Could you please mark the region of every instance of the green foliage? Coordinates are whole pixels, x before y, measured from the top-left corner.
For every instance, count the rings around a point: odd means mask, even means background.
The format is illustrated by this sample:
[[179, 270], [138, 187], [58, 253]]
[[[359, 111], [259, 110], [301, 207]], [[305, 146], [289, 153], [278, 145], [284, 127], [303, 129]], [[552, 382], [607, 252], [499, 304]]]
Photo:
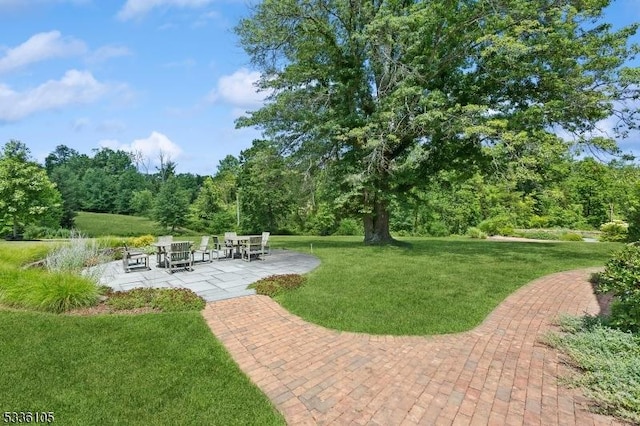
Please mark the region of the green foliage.
[[478, 228], [482, 231], [489, 235], [510, 235], [514, 232], [514, 227], [512, 219], [506, 214], [502, 214], [497, 216], [486, 219], [478, 224]]
[[9, 306], [59, 313], [75, 308], [94, 305], [97, 301], [99, 295], [98, 288], [92, 281], [87, 278], [63, 272], [44, 273], [40, 271], [22, 271], [15, 269], [0, 268], [0, 303]]
[[45, 243], [13, 243], [0, 243], [0, 304], [21, 308], [53, 312], [59, 312], [78, 307], [90, 306], [97, 302], [98, 294], [98, 287], [90, 280], [73, 272], [51, 272], [45, 269], [38, 268], [22, 269], [21, 265], [41, 259], [51, 252], [62, 248], [59, 244]]
[[142, 216], [148, 217], [152, 215], [153, 209], [154, 200], [153, 193], [148, 189], [143, 189], [145, 190], [132, 191], [130, 204], [132, 212], [137, 215]]
[[145, 247], [150, 245], [154, 242], [156, 238], [152, 235], [148, 234], [144, 235], [130, 239], [130, 242], [131, 246], [136, 247]]
[[61, 195], [49, 179], [44, 169], [34, 161], [30, 160], [30, 154], [28, 149], [23, 143], [12, 140], [5, 145], [0, 156], [0, 229], [3, 225], [11, 227], [12, 238], [17, 238], [19, 233], [28, 224], [36, 223], [40, 220], [47, 218], [50, 226], [58, 226], [62, 215], [61, 202]]
[[274, 297], [286, 290], [290, 290], [298, 288], [302, 286], [306, 280], [306, 277], [296, 274], [284, 274], [282, 275], [273, 275], [262, 279], [250, 285], [249, 288], [255, 289], [257, 294], [266, 295], [270, 297]]
[[623, 242], [627, 240], [628, 236], [628, 230], [629, 226], [625, 221], [615, 220], [610, 222], [605, 223], [600, 226], [601, 233], [600, 240], [610, 242]]
[[147, 307], [155, 309], [164, 312], [170, 312], [198, 310], [204, 309], [206, 301], [189, 289], [165, 288], [136, 288], [131, 290], [111, 292], [107, 293], [107, 304], [115, 310], [129, 310]]
[[566, 353], [581, 372], [574, 377], [566, 378], [570, 384], [582, 387], [586, 395], [600, 412], [620, 418], [635, 424], [640, 422], [640, 358], [640, 337], [635, 335], [608, 328], [595, 319], [588, 317], [584, 319], [565, 319], [562, 328], [565, 334], [551, 334], [546, 336], [546, 342]]
[[327, 236], [335, 232], [336, 228], [336, 218], [331, 208], [328, 204], [322, 203], [318, 207], [314, 214], [311, 215], [306, 224], [307, 230], [310, 234], [315, 235]]
[[341, 219], [336, 230], [334, 234], [337, 235], [352, 236], [363, 235], [363, 229], [362, 222], [356, 219], [352, 218], [345, 218]]
[[572, 232], [565, 232], [561, 234], [559, 239], [562, 241], [573, 241], [577, 242], [579, 241], [583, 241], [583, 237], [579, 234]]
[[481, 230], [475, 227], [471, 227], [467, 229], [466, 236], [467, 234], [470, 238], [479, 239], [485, 239], [487, 238], [487, 234]]
[[41, 226], [33, 225], [33, 224], [25, 227], [23, 234], [25, 240], [38, 239], [42, 238], [45, 239], [67, 239], [71, 237], [72, 231], [68, 229], [60, 228], [50, 228]]
[[597, 291], [601, 293], [610, 293], [615, 296], [610, 321], [613, 326], [626, 330], [640, 332], [640, 246], [634, 245], [628, 245], [613, 256], [606, 264], [604, 272], [599, 275], [597, 285]]
[[154, 218], [163, 228], [169, 228], [173, 231], [187, 224], [189, 197], [187, 192], [179, 186], [177, 178], [170, 176], [162, 185], [155, 201], [154, 212]]
[[[579, 210], [593, 201], [594, 208], [585, 213], [590, 219], [602, 216], [602, 204], [613, 200], [589, 195], [594, 182], [575, 182], [582, 193], [575, 201], [562, 189], [546, 198], [550, 205], [544, 206], [543, 197], [528, 196], [535, 188], [547, 186], [547, 176], [558, 177], [563, 171], [555, 168], [555, 159], [568, 155], [568, 144], [554, 134], [557, 127], [578, 135], [591, 134], [599, 121], [608, 117], [615, 102], [636, 96], [638, 73], [625, 71], [624, 62], [634, 56], [637, 49], [626, 42], [638, 27], [634, 25], [615, 31], [602, 21], [601, 11], [609, 2], [562, 2], [509, 0], [491, 8], [484, 2], [361, 2], [283, 1], [261, 1], [236, 28], [240, 42], [263, 76], [257, 85], [272, 94], [265, 106], [238, 120], [238, 126], [259, 126], [282, 153], [290, 153], [303, 171], [310, 164], [323, 164], [341, 188], [341, 206], [365, 217], [365, 242], [389, 242], [388, 209], [394, 200], [415, 188], [423, 189], [440, 169], [471, 171], [490, 162], [515, 179], [508, 214], [514, 214], [512, 226], [525, 226], [532, 215], [549, 216], [551, 226], [570, 226]], [[467, 228], [458, 222], [474, 225], [482, 218], [469, 219], [481, 211], [485, 218], [493, 218], [502, 212], [486, 210], [483, 205], [459, 203], [451, 222], [439, 212], [423, 224], [443, 222], [450, 232], [462, 233]], [[615, 151], [615, 141], [603, 138], [582, 138], [581, 143]], [[635, 127], [634, 109], [625, 110], [622, 129]], [[404, 219], [400, 230], [416, 233], [418, 226], [408, 230]]]

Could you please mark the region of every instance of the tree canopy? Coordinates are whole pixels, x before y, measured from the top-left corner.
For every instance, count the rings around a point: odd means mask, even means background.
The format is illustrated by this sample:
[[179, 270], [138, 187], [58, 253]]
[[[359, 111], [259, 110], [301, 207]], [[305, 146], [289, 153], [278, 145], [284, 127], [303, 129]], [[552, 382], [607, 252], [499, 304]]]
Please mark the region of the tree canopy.
[[53, 224], [59, 223], [61, 214], [61, 196], [55, 186], [49, 179], [44, 168], [39, 165], [31, 159], [29, 150], [24, 143], [13, 140], [5, 144], [0, 155], [0, 225], [11, 227], [14, 239], [25, 226], [46, 216], [52, 217]]
[[638, 98], [639, 70], [625, 68], [625, 63], [638, 49], [627, 44], [637, 25], [615, 31], [601, 19], [609, 0], [425, 0], [421, 1], [265, 0], [256, 6], [251, 16], [241, 21], [236, 29], [243, 47], [263, 74], [258, 86], [269, 93], [268, 104], [238, 121], [238, 126], [259, 126], [283, 153], [291, 154], [301, 165], [309, 158], [320, 168], [331, 168], [343, 186], [343, 204], [356, 206], [363, 219], [366, 243], [389, 243], [389, 207], [395, 195], [416, 187], [425, 187], [440, 169], [470, 169], [495, 153], [513, 164], [540, 145], [567, 147], [557, 135], [561, 130], [573, 136], [576, 141], [615, 151], [615, 143], [597, 133], [597, 122], [615, 115], [621, 133], [634, 124], [636, 111], [624, 103]]

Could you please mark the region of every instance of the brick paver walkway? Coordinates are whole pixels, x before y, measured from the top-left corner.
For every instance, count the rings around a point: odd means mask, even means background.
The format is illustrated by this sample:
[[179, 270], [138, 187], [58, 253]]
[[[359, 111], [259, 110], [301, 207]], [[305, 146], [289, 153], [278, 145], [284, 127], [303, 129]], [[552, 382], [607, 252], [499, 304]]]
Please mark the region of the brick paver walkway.
[[402, 337], [378, 336], [334, 331], [310, 324], [291, 314], [266, 296], [251, 296], [211, 303], [205, 308], [204, 317], [213, 331], [252, 380], [269, 396], [291, 425], [346, 424], [397, 425], [404, 424], [543, 425], [594, 425], [616, 424], [611, 418], [590, 413], [586, 408], [586, 401], [577, 390], [571, 390], [558, 385], [558, 376], [568, 373], [567, 367], [560, 363], [557, 351], [538, 343], [539, 336], [551, 327], [550, 322], [558, 313], [580, 314], [598, 312], [599, 308], [588, 281], [588, 270], [558, 273], [533, 281], [509, 297], [477, 328], [467, 333], [430, 337]]

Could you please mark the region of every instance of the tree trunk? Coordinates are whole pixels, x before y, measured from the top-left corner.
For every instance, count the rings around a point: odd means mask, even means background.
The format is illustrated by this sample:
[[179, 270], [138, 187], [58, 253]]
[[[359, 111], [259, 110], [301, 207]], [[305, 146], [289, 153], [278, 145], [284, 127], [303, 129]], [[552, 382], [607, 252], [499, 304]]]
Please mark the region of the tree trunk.
[[368, 245], [382, 245], [392, 243], [395, 241], [390, 235], [389, 226], [389, 213], [387, 203], [378, 199], [373, 200], [372, 212], [364, 216], [364, 228], [365, 234], [364, 243]]

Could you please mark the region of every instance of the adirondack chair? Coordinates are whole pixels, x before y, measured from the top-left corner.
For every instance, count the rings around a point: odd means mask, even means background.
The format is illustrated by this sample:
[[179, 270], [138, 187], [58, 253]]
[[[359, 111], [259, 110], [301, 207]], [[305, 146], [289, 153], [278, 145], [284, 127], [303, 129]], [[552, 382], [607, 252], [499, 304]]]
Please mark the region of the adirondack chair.
[[133, 269], [139, 269], [143, 268], [146, 270], [150, 270], [149, 261], [149, 255], [141, 251], [133, 250], [124, 243], [123, 250], [123, 257], [122, 255], [123, 268], [126, 273], [128, 273]]
[[168, 235], [158, 237], [158, 250], [156, 255], [157, 257], [157, 264], [159, 265], [166, 262], [166, 251], [167, 253], [166, 247], [173, 241], [173, 236]]
[[262, 236], [251, 236], [248, 240], [243, 243], [241, 256], [243, 260], [250, 262], [252, 256], [256, 257], [260, 256], [261, 260], [264, 260], [264, 248], [262, 244]]
[[181, 269], [192, 270], [192, 263], [191, 242], [173, 242], [166, 256], [166, 265], [168, 268], [170, 273], [173, 273], [177, 269]]
[[212, 251], [209, 247], [209, 242], [210, 236], [203, 236], [201, 239], [200, 245], [196, 248], [192, 250], [192, 262], [195, 263], [195, 257], [196, 253], [201, 254], [203, 263], [205, 260], [205, 256], [208, 256], [208, 262], [212, 262]]
[[229, 254], [228, 258], [229, 257], [233, 258], [234, 256], [234, 251], [235, 247], [234, 242], [230, 239], [237, 236], [236, 232], [225, 232], [224, 237], [225, 255], [226, 257], [228, 252]]
[[213, 236], [213, 247], [211, 251], [211, 252], [216, 254], [215, 255], [217, 260], [220, 260], [220, 253], [221, 251], [224, 255], [226, 259], [228, 251], [228, 250], [225, 245], [223, 245], [220, 241], [218, 236]]
[[270, 254], [270, 248], [269, 243], [268, 241], [270, 236], [270, 232], [262, 232], [262, 243], [264, 255], [266, 255]]

